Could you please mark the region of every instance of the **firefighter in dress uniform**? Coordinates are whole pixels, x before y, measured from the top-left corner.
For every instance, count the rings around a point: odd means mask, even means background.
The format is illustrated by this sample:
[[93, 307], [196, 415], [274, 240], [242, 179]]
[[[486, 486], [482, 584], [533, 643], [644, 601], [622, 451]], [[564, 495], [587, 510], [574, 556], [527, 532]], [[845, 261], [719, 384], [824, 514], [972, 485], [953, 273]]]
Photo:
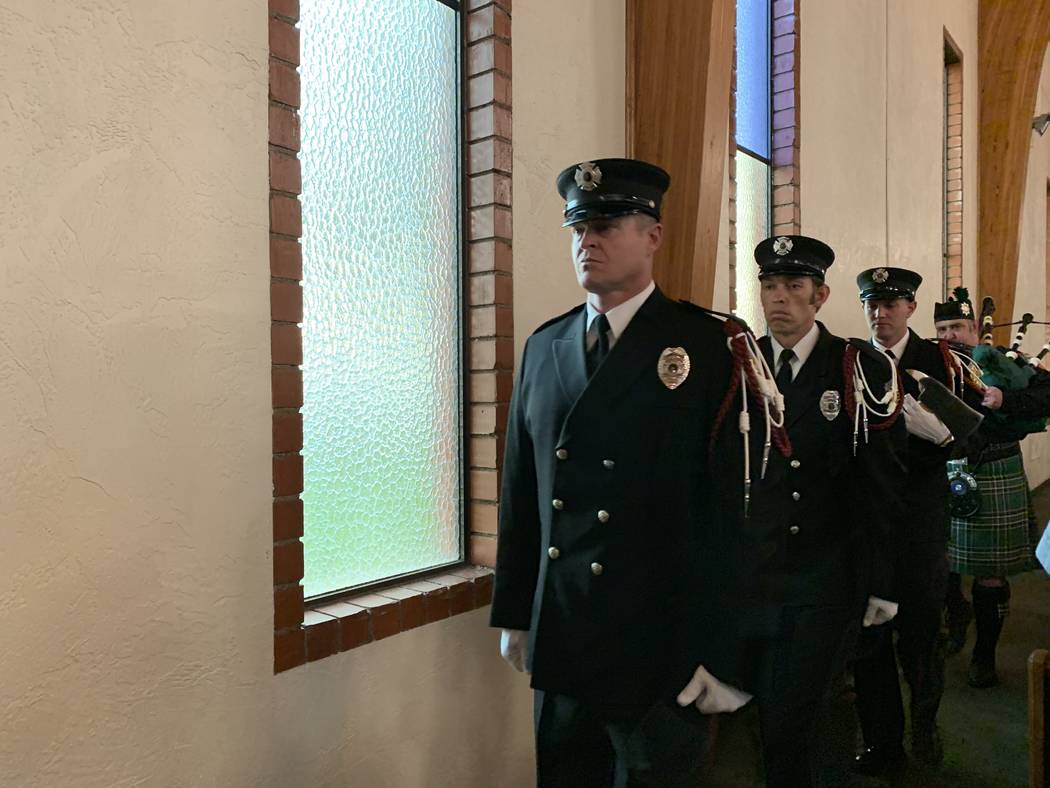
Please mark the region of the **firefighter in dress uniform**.
[[491, 625], [502, 629], [501, 652], [514, 667], [530, 672], [534, 695], [538, 785], [545, 787], [696, 786], [706, 737], [707, 713], [733, 711], [750, 698], [735, 688], [725, 593], [728, 585], [722, 545], [728, 524], [716, 493], [723, 470], [709, 461], [711, 430], [728, 387], [732, 365], [722, 321], [700, 308], [667, 299], [652, 282], [652, 259], [661, 242], [660, 203], [670, 179], [663, 170], [639, 160], [607, 159], [573, 165], [557, 176], [577, 279], [587, 294], [586, 303], [541, 325], [526, 341], [510, 406], [504, 464]]
[[[784, 402], [782, 451], [763, 451], [763, 429], [751, 431], [749, 457], [763, 457], [764, 473], [754, 471], [748, 510], [742, 511], [740, 552], [735, 563], [740, 611], [735, 642], [741, 649], [740, 686], [753, 693], [758, 704], [766, 785], [799, 788], [814, 784], [818, 770], [816, 738], [824, 694], [835, 671], [843, 668], [850, 629], [889, 621], [896, 612], [893, 578], [895, 497], [904, 474], [901, 456], [905, 436], [892, 363], [866, 341], [835, 337], [815, 317], [831, 293], [824, 276], [835, 257], [831, 248], [817, 239], [794, 235], [766, 239], [755, 248], [762, 307], [768, 331], [758, 342], [765, 365], [772, 371]], [[736, 443], [726, 435], [726, 452]]]
[[935, 720], [944, 687], [944, 650], [940, 639], [941, 619], [948, 576], [947, 543], [949, 524], [949, 491], [945, 465], [952, 453], [954, 436], [936, 416], [918, 404], [919, 384], [908, 370], [917, 370], [949, 387], [952, 374], [946, 347], [919, 337], [907, 324], [916, 309], [915, 295], [923, 279], [918, 273], [903, 268], [879, 267], [863, 271], [857, 278], [860, 299], [872, 333], [872, 343], [890, 355], [897, 365], [905, 394], [903, 411], [907, 432], [907, 477], [900, 491], [905, 514], [897, 523], [896, 587], [900, 608], [894, 622], [865, 630], [860, 636], [859, 657], [854, 665], [856, 704], [866, 747], [855, 759], [854, 769], [863, 774], [878, 775], [903, 763], [904, 710], [898, 674], [898, 658], [910, 691], [912, 755], [934, 765], [943, 758]]

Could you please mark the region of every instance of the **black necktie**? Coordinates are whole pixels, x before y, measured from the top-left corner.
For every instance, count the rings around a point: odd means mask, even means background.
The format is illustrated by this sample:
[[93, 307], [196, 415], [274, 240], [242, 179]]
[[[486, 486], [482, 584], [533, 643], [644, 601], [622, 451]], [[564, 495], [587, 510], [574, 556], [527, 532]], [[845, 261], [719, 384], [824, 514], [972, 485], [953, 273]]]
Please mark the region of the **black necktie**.
[[599, 314], [591, 324], [591, 331], [597, 332], [597, 339], [586, 355], [586, 361], [588, 377], [591, 377], [608, 354], [610, 349], [609, 336], [610, 326], [607, 317], [603, 314]]
[[780, 367], [775, 377], [775, 381], [778, 389], [783, 393], [792, 382], [793, 378], [793, 372], [791, 362], [795, 357], [794, 351], [790, 349], [783, 349], [780, 354]]

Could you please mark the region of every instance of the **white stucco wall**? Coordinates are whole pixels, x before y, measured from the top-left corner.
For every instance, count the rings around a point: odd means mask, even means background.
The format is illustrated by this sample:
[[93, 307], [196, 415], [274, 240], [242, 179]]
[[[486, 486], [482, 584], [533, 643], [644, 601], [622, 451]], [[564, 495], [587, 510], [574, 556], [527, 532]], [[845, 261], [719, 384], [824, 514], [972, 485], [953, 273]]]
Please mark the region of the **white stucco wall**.
[[[0, 45], [5, 55], [0, 105], [0, 415], [3, 549], [0, 553], [0, 600], [5, 632], [0, 652], [0, 781], [4, 786], [359, 786], [369, 788], [528, 786], [532, 784], [531, 699], [526, 680], [500, 662], [484, 609], [273, 676], [271, 432], [267, 137], [267, 4], [261, 0], [58, 3], [15, 0], [0, 7]], [[514, 41], [540, 61], [548, 60], [539, 29], [523, 24]], [[582, 79], [599, 64], [585, 58], [576, 65]]]
[[589, 159], [624, 156], [626, 148], [625, 100], [625, 0], [531, 0], [514, 5], [513, 102], [514, 323], [516, 355], [520, 355], [526, 339], [538, 325], [585, 300], [572, 271], [569, 230], [561, 228], [563, 204], [555, 188], [556, 174], [571, 164]]

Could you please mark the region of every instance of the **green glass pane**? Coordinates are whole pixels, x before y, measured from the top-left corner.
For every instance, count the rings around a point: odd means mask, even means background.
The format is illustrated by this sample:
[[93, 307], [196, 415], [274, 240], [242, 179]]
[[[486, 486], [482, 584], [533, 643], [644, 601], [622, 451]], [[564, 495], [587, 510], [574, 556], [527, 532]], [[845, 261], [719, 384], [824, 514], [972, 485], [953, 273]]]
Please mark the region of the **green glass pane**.
[[741, 151], [735, 154], [736, 190], [736, 281], [735, 285], [736, 305], [735, 312], [746, 321], [755, 333], [761, 335], [765, 330], [765, 322], [762, 314], [757, 267], [753, 252], [758, 243], [770, 235], [770, 174], [769, 165]]
[[301, 38], [304, 311], [303, 334], [305, 509], [305, 593], [312, 596], [460, 559], [459, 244], [458, 16], [436, 0], [300, 0]]

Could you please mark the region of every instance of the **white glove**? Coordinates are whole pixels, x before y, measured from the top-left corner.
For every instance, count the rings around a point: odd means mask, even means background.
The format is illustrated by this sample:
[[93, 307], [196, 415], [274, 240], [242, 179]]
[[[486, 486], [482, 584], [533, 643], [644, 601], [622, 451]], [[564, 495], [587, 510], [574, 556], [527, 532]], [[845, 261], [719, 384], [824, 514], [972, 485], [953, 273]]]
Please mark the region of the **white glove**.
[[927, 408], [915, 400], [912, 395], [906, 394], [904, 400], [902, 408], [908, 433], [939, 446], [944, 445], [953, 439], [952, 434], [940, 419]]
[[694, 702], [699, 711], [704, 714], [726, 713], [735, 711], [750, 701], [753, 696], [720, 681], [707, 671], [704, 665], [699, 665], [690, 681], [677, 697], [678, 704], [684, 707]]
[[519, 672], [526, 672], [526, 657], [528, 638], [528, 631], [503, 629], [501, 633], [500, 648], [501, 657]]
[[899, 604], [881, 599], [873, 596], [869, 596], [865, 613], [863, 619], [863, 626], [867, 627], [880, 625], [891, 621], [897, 613]]

